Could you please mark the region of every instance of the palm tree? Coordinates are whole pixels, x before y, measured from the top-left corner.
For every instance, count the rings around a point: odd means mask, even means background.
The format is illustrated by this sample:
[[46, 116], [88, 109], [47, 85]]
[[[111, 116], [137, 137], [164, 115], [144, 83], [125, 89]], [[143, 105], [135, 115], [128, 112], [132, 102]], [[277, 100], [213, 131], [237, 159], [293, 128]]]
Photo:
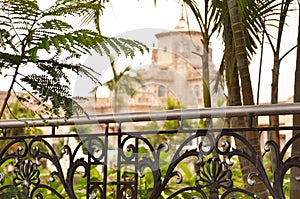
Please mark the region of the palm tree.
[[[291, 51], [296, 47], [293, 48], [281, 57], [279, 57], [281, 39], [287, 11], [292, 0], [283, 0], [279, 2], [275, 0], [263, 0], [259, 1], [255, 0], [227, 0], [220, 1], [216, 0], [212, 0], [212, 5], [219, 8], [222, 20], [223, 36], [225, 47], [224, 57], [220, 71], [225, 70], [226, 76], [226, 81], [228, 92], [228, 105], [254, 105], [251, 81], [250, 75], [248, 67], [251, 56], [256, 51], [256, 41], [261, 40], [258, 33], [262, 32], [267, 35], [269, 42], [272, 43], [270, 34], [266, 30], [268, 20], [272, 21], [274, 15], [280, 16], [278, 20], [279, 24], [277, 42], [277, 46], [273, 45], [272, 46], [274, 54], [274, 64], [272, 88], [272, 103], [277, 103], [278, 79], [280, 61]], [[257, 133], [247, 133], [247, 137], [249, 140], [253, 140], [253, 145], [257, 150], [257, 154], [260, 154], [259, 137]], [[238, 119], [232, 124], [238, 126], [240, 125], [245, 126], [245, 121]], [[190, 7], [197, 6], [196, 1], [187, 0], [185, 1]], [[271, 119], [272, 126], [278, 124], [278, 117], [274, 116]], [[194, 11], [195, 16], [199, 18], [199, 14]], [[280, 9], [280, 13], [278, 13], [278, 6]], [[276, 142], [279, 144], [278, 139]]]
[[[297, 47], [296, 46], [292, 48], [287, 52], [284, 55], [280, 56], [282, 39], [284, 28], [286, 21], [287, 14], [289, 10], [289, 7], [293, 1], [291, 0], [281, 0], [281, 4], [277, 5], [280, 6], [280, 13], [278, 21], [277, 33], [275, 41], [271, 39], [271, 37], [267, 31], [266, 28], [264, 30], [265, 32], [273, 53], [273, 67], [272, 72], [271, 95], [271, 104], [277, 104], [278, 102], [278, 94], [279, 74], [281, 61], [293, 50]], [[269, 136], [268, 136], [270, 140], [274, 140], [280, 149], [280, 143], [279, 130], [269, 131]], [[269, 122], [271, 127], [272, 126], [279, 126], [279, 116], [277, 115], [272, 115], [274, 116], [270, 116]], [[271, 151], [272, 156], [271, 154], [273, 164], [272, 165], [272, 170], [275, 171], [276, 167], [276, 157], [272, 149]]]
[[[127, 67], [119, 73], [116, 71], [115, 60], [110, 55], [110, 66], [113, 73], [113, 78], [105, 83], [103, 85], [106, 85], [110, 91], [113, 95], [112, 104], [114, 113], [118, 113], [120, 111], [118, 108], [118, 102], [122, 103], [122, 99], [119, 97], [125, 97], [119, 95], [123, 93], [128, 96], [132, 97], [134, 96], [136, 92], [136, 88], [143, 85], [143, 81], [140, 73], [137, 72], [133, 74], [133, 72], [130, 66]], [[97, 89], [101, 86], [103, 86], [100, 84], [91, 91], [92, 93], [96, 93]]]
[[[235, 46], [235, 52], [237, 64], [239, 71], [241, 82], [243, 101], [243, 105], [254, 105], [250, 76], [248, 68], [247, 51], [247, 38], [249, 38], [249, 33], [243, 34], [243, 26], [242, 21], [238, 21], [238, 7], [244, 6], [245, 2], [232, 0], [227, 0], [227, 4], [229, 8], [229, 10]], [[282, 2], [282, 4], [278, 4], [277, 2], [271, 0], [271, 1], [258, 2], [252, 1], [252, 6], [248, 7], [254, 10], [252, 17], [257, 17], [249, 27], [252, 32], [256, 30], [265, 30], [265, 23], [266, 16], [273, 16], [271, 13], [276, 9], [277, 5], [280, 5], [284, 12], [289, 7], [283, 4], [288, 2]], [[260, 150], [259, 141], [259, 136], [257, 132], [249, 132], [246, 136], [252, 145], [256, 150], [257, 154], [261, 154]], [[264, 189], [260, 189], [264, 186], [262, 184], [258, 186], [253, 188], [262, 191], [259, 195], [263, 198], [267, 197], [267, 194]], [[256, 170], [254, 164], [253, 166], [254, 168], [250, 168], [250, 171], [254, 172]], [[285, 16], [283, 19], [280, 19], [280, 24], [283, 25]], [[260, 22], [258, 26], [252, 25], [256, 22]], [[260, 8], [264, 8], [255, 10], [255, 8]], [[241, 19], [243, 16], [241, 14]]]
[[[225, 46], [223, 64], [223, 69], [225, 70], [226, 78], [226, 82], [228, 90], [228, 105], [254, 105], [253, 95], [250, 75], [248, 67], [249, 65], [249, 59], [254, 52], [255, 52], [256, 46], [255, 40], [259, 40], [257, 33], [261, 28], [259, 23], [262, 17], [267, 13], [269, 14], [273, 7], [269, 5], [275, 1], [269, 0], [262, 1], [244, 0], [229, 0], [217, 1], [213, 0], [212, 3], [221, 14], [221, 18], [222, 22], [219, 30], [223, 30], [223, 38]], [[258, 133], [247, 132], [246, 136], [251, 143], [257, 150], [257, 155], [261, 154], [259, 143], [259, 137]], [[236, 118], [231, 124], [237, 127], [241, 126], [245, 126], [245, 121], [241, 118]], [[198, 6], [193, 0], [193, 5], [190, 0], [186, 0], [187, 5], [192, 6]], [[250, 169], [251, 171], [255, 171], [255, 167], [253, 164]], [[244, 168], [243, 162], [241, 162], [243, 171], [250, 168]], [[265, 190], [259, 187], [262, 185], [257, 185], [257, 190]], [[243, 172], [244, 179], [245, 181], [247, 173]], [[266, 197], [265, 193], [261, 193], [261, 197]], [[243, 149], [243, 146], [237, 146], [242, 149]], [[210, 21], [211, 24], [214, 21]]]
[[[226, 57], [231, 59], [226, 61], [229, 65], [225, 67], [227, 69], [226, 74], [228, 75], [225, 77], [231, 80], [227, 83], [230, 87], [229, 93], [229, 98], [233, 97], [229, 101], [229, 105], [254, 105], [251, 81], [248, 66], [248, 56], [245, 36], [246, 34], [243, 24], [241, 15], [237, 4], [235, 0], [228, 0], [225, 5], [228, 9], [229, 16], [226, 21], [231, 23], [226, 25], [232, 28], [223, 31], [229, 33], [224, 33], [224, 37], [227, 43], [226, 47], [229, 47], [229, 49], [225, 49], [225, 54], [230, 54], [225, 56]], [[239, 158], [241, 166], [244, 182], [248, 190], [252, 190], [257, 193], [260, 189], [259, 196], [263, 198], [267, 196], [262, 183], [258, 182], [255, 187], [247, 186], [247, 177], [249, 172], [255, 172], [256, 170], [255, 165], [249, 165], [246, 160]], [[252, 146], [256, 149], [256, 153], [260, 156], [261, 152], [259, 142], [259, 137], [258, 133], [254, 132], [247, 132], [246, 135], [247, 139], [250, 141]], [[238, 127], [245, 126], [245, 120], [242, 118], [236, 118], [232, 121], [232, 125]], [[236, 146], [241, 150], [246, 150], [245, 146], [236, 139]], [[240, 87], [242, 91], [242, 101], [241, 98], [240, 91]], [[239, 83], [239, 76], [241, 81]], [[231, 54], [232, 51], [235, 54]], [[231, 44], [228, 42], [232, 42]]]
[[[213, 35], [218, 29], [220, 26], [220, 13], [217, 8], [213, 5], [213, 1], [211, 0], [205, 0], [203, 1], [204, 5], [202, 6], [197, 6], [196, 2], [194, 1], [184, 1], [192, 11], [193, 12], [195, 16], [201, 32], [202, 34], [201, 42], [203, 47], [203, 53], [202, 55], [198, 54], [202, 57], [202, 63], [203, 93], [204, 107], [211, 107], [211, 103], [210, 82], [209, 59], [209, 44]], [[200, 8], [204, 8], [201, 11]], [[213, 21], [214, 23], [211, 22]]]

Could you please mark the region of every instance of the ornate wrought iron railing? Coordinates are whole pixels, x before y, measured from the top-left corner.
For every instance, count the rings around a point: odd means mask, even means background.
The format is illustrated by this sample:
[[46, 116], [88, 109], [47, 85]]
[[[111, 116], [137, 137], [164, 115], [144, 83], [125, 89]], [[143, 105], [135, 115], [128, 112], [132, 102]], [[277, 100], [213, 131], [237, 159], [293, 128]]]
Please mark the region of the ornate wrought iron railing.
[[[292, 126], [292, 114], [300, 114], [300, 104], [285, 104], [283, 105], [271, 105], [166, 111], [146, 113], [137, 113], [93, 116], [72, 118], [68, 120], [60, 119], [43, 120], [37, 119], [12, 120], [0, 121], [1, 136], [0, 141], [0, 198], [22, 197], [27, 198], [152, 198], [260, 198], [267, 196], [262, 193], [265, 189], [270, 198], [283, 198], [288, 195], [290, 167], [300, 167], [300, 161], [296, 158], [289, 158], [292, 144], [299, 139], [300, 135], [293, 136], [288, 140], [288, 135], [295, 131], [300, 130], [300, 126]], [[279, 131], [281, 135], [287, 139], [281, 149], [273, 142], [264, 138], [265, 132]], [[265, 146], [261, 146], [262, 154], [257, 154], [257, 150], [247, 135], [253, 136], [258, 135]], [[280, 115], [281, 121], [280, 126], [272, 127], [263, 124], [267, 124], [269, 115]], [[268, 154], [270, 149], [274, 150], [273, 168]], [[243, 161], [247, 162], [250, 169], [244, 181], [246, 164], [239, 164]], [[260, 183], [263, 188], [248, 188]]]

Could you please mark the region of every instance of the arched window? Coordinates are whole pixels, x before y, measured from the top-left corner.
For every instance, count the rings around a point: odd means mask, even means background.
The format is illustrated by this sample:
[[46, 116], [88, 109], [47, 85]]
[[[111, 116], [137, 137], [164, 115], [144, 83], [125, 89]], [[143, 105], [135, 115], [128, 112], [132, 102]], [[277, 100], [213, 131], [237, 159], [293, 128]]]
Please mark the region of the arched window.
[[200, 86], [199, 85], [195, 85], [194, 90], [194, 95], [197, 97], [201, 96], [200, 95]]
[[164, 97], [165, 95], [165, 87], [161, 85], [160, 85], [158, 89], [158, 96], [160, 97]]

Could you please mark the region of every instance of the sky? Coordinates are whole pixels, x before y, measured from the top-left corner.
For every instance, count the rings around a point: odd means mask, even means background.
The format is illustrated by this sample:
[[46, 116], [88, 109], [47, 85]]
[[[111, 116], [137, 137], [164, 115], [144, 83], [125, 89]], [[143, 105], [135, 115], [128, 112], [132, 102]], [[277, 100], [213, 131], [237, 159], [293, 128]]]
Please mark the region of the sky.
[[[153, 0], [110, 0], [100, 19], [100, 23], [101, 31], [104, 36], [112, 36], [132, 38], [146, 43], [151, 47], [153, 43], [157, 42], [154, 36], [155, 33], [173, 29], [181, 16], [181, 6], [178, 0], [158, 0], [156, 7]], [[279, 100], [282, 101], [293, 95], [294, 74], [295, 66], [295, 49], [291, 54], [284, 59], [281, 66], [279, 85]], [[266, 102], [270, 101], [271, 86], [272, 54], [268, 48], [264, 52], [260, 100], [260, 102]], [[287, 26], [284, 35], [282, 50], [282, 54], [292, 48], [296, 43], [298, 18], [296, 14], [291, 13], [288, 19], [289, 26]], [[213, 62], [218, 69], [222, 55], [223, 47], [220, 38], [213, 38], [211, 46], [213, 50]], [[259, 59], [260, 51], [253, 57], [253, 61], [250, 68], [253, 89], [256, 102], [256, 92], [257, 88]], [[124, 59], [120, 58], [119, 62], [122, 62], [122, 65], [141, 65], [150, 64], [151, 55], [147, 56], [138, 56], [133, 60]], [[99, 71], [103, 74], [100, 81], [104, 82], [111, 78], [111, 74], [107, 72], [108, 64], [104, 62]], [[77, 77], [73, 77], [72, 92], [76, 92], [77, 87], [81, 84]], [[40, 5], [45, 9], [55, 0], [39, 0]], [[197, 25], [190, 12], [189, 19], [191, 29], [197, 30]], [[1, 90], [8, 86], [8, 77], [0, 79]], [[90, 57], [85, 57], [84, 63], [90, 62]], [[79, 20], [74, 22], [78, 24]]]

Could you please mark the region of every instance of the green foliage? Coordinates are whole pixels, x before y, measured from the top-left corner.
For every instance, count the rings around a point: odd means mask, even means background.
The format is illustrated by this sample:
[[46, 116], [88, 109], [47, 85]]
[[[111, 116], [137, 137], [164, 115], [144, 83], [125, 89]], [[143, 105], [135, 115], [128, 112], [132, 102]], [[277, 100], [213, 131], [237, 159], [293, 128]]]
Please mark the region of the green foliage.
[[3, 199], [10, 199], [14, 198], [19, 199], [29, 199], [29, 197], [21, 190], [16, 187], [11, 187], [4, 192], [6, 193], [0, 193], [0, 198]]
[[[11, 103], [10, 103], [4, 113], [4, 119], [14, 119], [29, 118], [33, 118], [35, 117], [35, 113], [33, 110], [29, 109], [27, 105], [26, 104], [22, 104], [18, 101], [16, 101]], [[11, 136], [22, 135], [27, 135], [32, 134], [39, 135], [43, 134], [42, 130], [34, 127], [29, 127], [31, 128], [26, 127], [25, 128], [7, 129], [6, 133]], [[26, 98], [25, 94], [21, 96], [18, 97], [22, 98]], [[1, 133], [1, 129], [0, 131]]]
[[59, 115], [60, 107], [62, 107], [65, 113], [65, 117], [70, 118], [74, 110], [77, 113], [84, 113], [84, 111], [82, 107], [75, 101], [71, 98], [71, 96], [68, 92], [69, 88], [65, 85], [59, 85], [55, 80], [47, 78], [46, 76], [42, 75], [38, 75], [32, 74], [34, 75], [29, 75], [23, 78], [22, 77], [22, 81], [28, 83], [33, 89], [39, 93], [38, 97], [43, 98], [44, 102], [50, 100], [53, 106], [51, 110], [55, 115]]
[[152, 122], [147, 122], [145, 125], [140, 127], [139, 130], [140, 131], [158, 131], [160, 128], [157, 122], [155, 121], [150, 121]]
[[[35, 115], [34, 111], [30, 109], [26, 106], [28, 104], [23, 104], [18, 101], [15, 101], [11, 103], [7, 106], [6, 112], [5, 110], [4, 115], [4, 119], [27, 118], [34, 118], [35, 116]], [[18, 98], [24, 102], [30, 96], [23, 95], [18, 96]]]
[[[25, 91], [30, 92], [23, 84], [29, 85], [33, 91], [32, 95], [41, 105], [51, 101], [51, 108], [48, 107], [47, 114], [60, 116], [62, 111], [67, 118], [74, 114], [82, 114], [84, 111], [70, 94], [70, 82], [66, 72], [71, 71], [78, 75], [84, 75], [98, 83], [98, 78], [99, 74], [93, 69], [80, 64], [74, 64], [79, 62], [80, 55], [89, 54], [94, 50], [101, 55], [110, 55], [114, 53], [118, 55], [123, 54], [127, 57], [133, 57], [136, 49], [142, 53], [149, 50], [146, 46], [139, 42], [121, 38], [111, 38], [102, 36], [99, 32], [86, 29], [75, 29], [71, 23], [65, 18], [78, 17], [101, 11], [105, 8], [100, 2], [88, 0], [81, 1], [73, 0], [58, 0], [49, 8], [45, 10], [41, 10], [36, 0], [1, 0], [0, 3], [2, 10], [0, 17], [0, 46], [1, 50], [0, 55], [0, 74], [3, 68], [8, 68], [15, 69], [11, 86], [8, 92], [8, 97], [15, 83], [19, 84]], [[26, 68], [28, 67], [36, 67], [39, 75], [35, 74], [27, 75], [21, 74], [20, 68]], [[7, 102], [4, 102], [4, 108]]]
[[[166, 120], [161, 124], [160, 124], [156, 121], [147, 122], [145, 125], [140, 127], [138, 131], [157, 131], [157, 132], [161, 130], [165, 131], [172, 130], [178, 130], [180, 126], [180, 121], [176, 120]], [[179, 132], [179, 133], [168, 134], [162, 133], [164, 134], [154, 134], [148, 137], [146, 136], [154, 146], [157, 146], [162, 143], [168, 141], [172, 140], [172, 143], [170, 147], [175, 147], [176, 143], [180, 143], [185, 139], [187, 135]], [[158, 108], [160, 110], [170, 110], [183, 109], [185, 108], [180, 101], [176, 101], [169, 96], [168, 95], [167, 104], [163, 105]], [[189, 120], [183, 120], [182, 127], [182, 128], [186, 128], [188, 129], [193, 127], [197, 127], [197, 123], [195, 121]]]
[[[165, 105], [163, 105], [161, 109], [164, 110], [171, 110], [182, 109], [183, 107], [180, 101], [176, 101], [169, 96], [168, 95], [167, 104]], [[175, 120], [166, 120], [164, 123], [163, 128], [164, 130], [177, 129], [179, 128], [179, 121]]]

